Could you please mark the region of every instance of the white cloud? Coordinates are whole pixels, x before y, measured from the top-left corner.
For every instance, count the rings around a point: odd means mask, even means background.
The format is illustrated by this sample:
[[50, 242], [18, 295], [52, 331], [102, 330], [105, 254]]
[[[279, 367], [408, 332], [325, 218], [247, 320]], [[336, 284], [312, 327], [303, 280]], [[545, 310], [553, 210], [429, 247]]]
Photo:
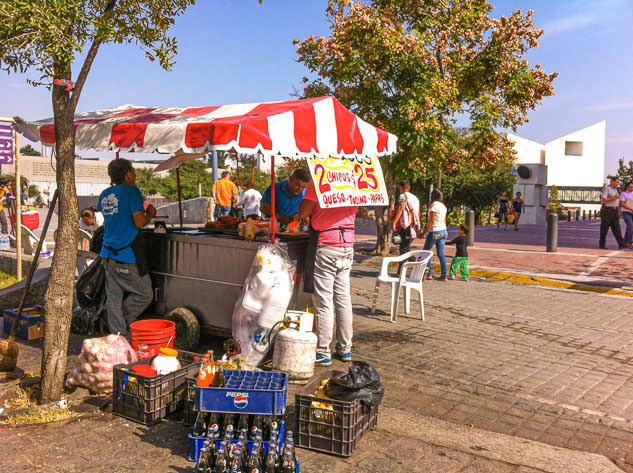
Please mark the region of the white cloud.
[[609, 111], [626, 109], [633, 108], [633, 101], [627, 102], [611, 103], [603, 104], [587, 107], [582, 110], [586, 111]]
[[552, 36], [569, 31], [581, 29], [592, 24], [599, 22], [601, 16], [595, 12], [582, 12], [569, 17], [555, 20], [545, 23], [542, 27], [546, 35]]

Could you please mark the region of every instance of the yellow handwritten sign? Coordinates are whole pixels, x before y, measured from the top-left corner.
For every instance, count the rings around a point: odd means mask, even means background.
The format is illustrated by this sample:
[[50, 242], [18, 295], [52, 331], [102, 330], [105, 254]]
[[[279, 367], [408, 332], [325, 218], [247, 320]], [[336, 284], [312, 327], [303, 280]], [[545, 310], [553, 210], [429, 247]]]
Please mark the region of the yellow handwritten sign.
[[310, 158], [308, 162], [319, 203], [322, 208], [330, 208], [350, 206], [383, 206], [388, 205], [388, 197], [381, 167], [378, 158], [362, 157], [352, 158]]

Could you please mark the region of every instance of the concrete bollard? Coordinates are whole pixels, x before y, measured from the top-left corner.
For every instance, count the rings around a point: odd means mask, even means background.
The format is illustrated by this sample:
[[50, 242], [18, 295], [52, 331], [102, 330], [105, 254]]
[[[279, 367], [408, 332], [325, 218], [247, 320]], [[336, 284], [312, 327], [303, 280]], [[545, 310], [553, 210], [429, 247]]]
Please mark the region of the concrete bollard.
[[465, 215], [465, 223], [469, 228], [469, 232], [467, 236], [467, 240], [468, 246], [473, 246], [475, 241], [475, 212], [472, 210], [466, 210]]
[[584, 209], [582, 212], [582, 219], [583, 221], [586, 220], [586, 212]]
[[567, 212], [567, 221], [570, 222], [571, 220], [571, 212], [569, 209]]
[[580, 210], [577, 210], [576, 213], [575, 220], [578, 221], [579, 221], [580, 217]]
[[558, 215], [555, 213], [548, 213], [547, 216], [547, 231], [546, 252], [557, 252], [558, 232]]

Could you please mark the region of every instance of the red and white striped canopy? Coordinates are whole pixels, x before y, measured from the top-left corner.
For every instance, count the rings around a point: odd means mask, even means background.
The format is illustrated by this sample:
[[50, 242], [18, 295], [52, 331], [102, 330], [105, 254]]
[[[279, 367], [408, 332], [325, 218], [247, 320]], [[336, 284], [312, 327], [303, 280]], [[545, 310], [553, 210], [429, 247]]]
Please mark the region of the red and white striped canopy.
[[[301, 100], [187, 108], [143, 107], [128, 105], [75, 115], [76, 148], [84, 150], [174, 153], [201, 153], [211, 150], [235, 150], [241, 153], [258, 153], [291, 157], [329, 157], [376, 156], [391, 154], [396, 151], [397, 137], [364, 121], [348, 110], [333, 97], [320, 97]], [[17, 129], [31, 140], [51, 146], [55, 143], [53, 118], [34, 122], [17, 119]]]

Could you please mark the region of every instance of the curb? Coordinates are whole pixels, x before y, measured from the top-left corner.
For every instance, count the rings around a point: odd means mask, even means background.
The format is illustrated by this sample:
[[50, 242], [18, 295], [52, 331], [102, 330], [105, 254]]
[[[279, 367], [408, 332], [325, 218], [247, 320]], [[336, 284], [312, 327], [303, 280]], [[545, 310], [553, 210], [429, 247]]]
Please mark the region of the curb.
[[[472, 266], [470, 270], [471, 277], [475, 276], [483, 279], [501, 281], [519, 284], [525, 284], [590, 292], [611, 295], [616, 295], [628, 297], [633, 297], [633, 292], [610, 287], [592, 285], [553, 279], [546, 278], [534, 275], [519, 274], [500, 270], [483, 269]], [[433, 271], [440, 272], [440, 264], [433, 264]]]
[[411, 437], [431, 444], [502, 462], [548, 473], [567, 473], [571, 472], [594, 473], [622, 473], [624, 471], [603, 455], [555, 446], [519, 437], [454, 423], [431, 417], [423, 416], [385, 406], [381, 408], [382, 418], [379, 418], [378, 428], [399, 435], [404, 431]]

